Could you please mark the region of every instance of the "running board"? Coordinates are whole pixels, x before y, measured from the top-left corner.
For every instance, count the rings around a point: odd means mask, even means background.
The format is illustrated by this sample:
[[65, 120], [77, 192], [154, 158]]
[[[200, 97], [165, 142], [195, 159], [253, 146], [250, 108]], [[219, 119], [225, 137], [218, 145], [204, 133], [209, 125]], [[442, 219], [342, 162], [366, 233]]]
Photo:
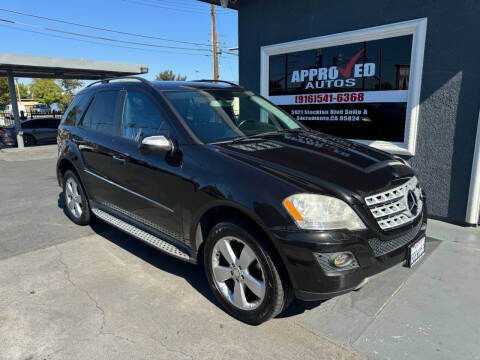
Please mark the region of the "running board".
[[185, 260], [190, 261], [190, 256], [186, 253], [175, 246], [153, 235], [142, 230], [137, 227], [126, 222], [108, 213], [97, 208], [92, 208], [91, 210], [95, 216], [121, 230], [136, 238], [145, 242], [163, 252], [175, 257]]

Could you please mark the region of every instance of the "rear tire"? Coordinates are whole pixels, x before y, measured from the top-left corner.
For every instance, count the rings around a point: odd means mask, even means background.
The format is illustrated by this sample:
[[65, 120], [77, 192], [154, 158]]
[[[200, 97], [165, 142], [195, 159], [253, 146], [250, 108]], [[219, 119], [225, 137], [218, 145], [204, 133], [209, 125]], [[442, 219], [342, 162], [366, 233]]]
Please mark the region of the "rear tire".
[[24, 146], [28, 147], [33, 146], [36, 144], [36, 139], [32, 136], [28, 134], [24, 134], [23, 136]]
[[70, 219], [75, 223], [79, 225], [86, 225], [90, 223], [91, 216], [89, 204], [87, 199], [85, 193], [82, 183], [74, 172], [68, 169], [65, 174], [63, 180], [63, 190], [65, 210]]
[[254, 325], [258, 325], [276, 316], [285, 309], [290, 301], [290, 285], [288, 277], [284, 274], [283, 269], [270, 246], [261, 241], [261, 235], [246, 224], [230, 221], [218, 224], [212, 228], [205, 243], [204, 256], [204, 265], [209, 284], [216, 298], [227, 312], [232, 316], [243, 322]]

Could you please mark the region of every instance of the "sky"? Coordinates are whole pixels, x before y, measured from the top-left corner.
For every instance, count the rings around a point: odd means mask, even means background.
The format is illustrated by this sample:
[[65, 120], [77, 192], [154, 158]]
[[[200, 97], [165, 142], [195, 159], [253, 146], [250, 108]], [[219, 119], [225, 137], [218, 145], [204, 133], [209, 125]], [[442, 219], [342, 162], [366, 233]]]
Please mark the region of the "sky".
[[[168, 69], [186, 76], [190, 79], [213, 79], [213, 60], [211, 54], [211, 25], [210, 5], [196, 0], [85, 0], [81, 1], [37, 0], [5, 0], [0, 2], [0, 32], [2, 40], [1, 52], [34, 55], [76, 58], [143, 64], [149, 65], [149, 73], [144, 76], [151, 81], [161, 71]], [[218, 40], [225, 43], [220, 44], [224, 50], [235, 54], [223, 54], [219, 56], [219, 71], [220, 79], [238, 82], [238, 60], [237, 51], [230, 51], [226, 48], [237, 47], [237, 11], [216, 6]], [[141, 37], [104, 31], [12, 13], [4, 10], [20, 12], [32, 15], [124, 32], [142, 35]], [[101, 40], [87, 36], [101, 37], [130, 42], [147, 44], [152, 46]], [[153, 39], [148, 37], [162, 38], [181, 42]], [[28, 83], [30, 79], [19, 79], [24, 83]], [[64, 32], [77, 33], [85, 36], [69, 34]], [[158, 46], [174, 47], [166, 48]]]

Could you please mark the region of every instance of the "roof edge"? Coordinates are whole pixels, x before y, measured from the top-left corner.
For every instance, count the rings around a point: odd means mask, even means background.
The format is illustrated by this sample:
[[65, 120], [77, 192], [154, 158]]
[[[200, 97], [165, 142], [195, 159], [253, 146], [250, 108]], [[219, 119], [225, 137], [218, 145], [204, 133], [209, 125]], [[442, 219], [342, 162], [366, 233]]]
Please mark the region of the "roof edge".
[[[240, 9], [238, 4], [239, 0], [227, 0], [228, 2], [228, 8], [236, 10]], [[197, 0], [199, 1], [208, 3], [213, 4], [218, 6], [222, 6], [220, 0]]]

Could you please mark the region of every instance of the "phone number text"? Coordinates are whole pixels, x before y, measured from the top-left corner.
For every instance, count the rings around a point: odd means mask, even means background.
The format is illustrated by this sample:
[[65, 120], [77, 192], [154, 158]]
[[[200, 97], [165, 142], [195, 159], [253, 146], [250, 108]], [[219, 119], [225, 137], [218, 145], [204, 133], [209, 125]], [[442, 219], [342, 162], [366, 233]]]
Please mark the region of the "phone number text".
[[363, 102], [365, 99], [365, 94], [362, 92], [356, 92], [354, 93], [350, 92], [345, 93], [326, 94], [306, 95], [295, 95], [295, 104], [308, 104], [331, 103], [356, 102]]

